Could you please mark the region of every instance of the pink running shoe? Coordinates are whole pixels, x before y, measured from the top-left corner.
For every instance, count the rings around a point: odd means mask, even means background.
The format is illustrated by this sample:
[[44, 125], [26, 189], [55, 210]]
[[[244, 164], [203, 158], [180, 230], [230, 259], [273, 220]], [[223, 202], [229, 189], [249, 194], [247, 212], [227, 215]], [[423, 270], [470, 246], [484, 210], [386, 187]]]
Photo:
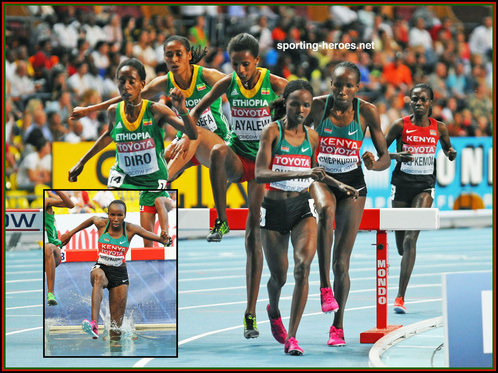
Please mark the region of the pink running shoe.
[[281, 317], [275, 319], [270, 316], [269, 308], [270, 306], [268, 303], [267, 307], [267, 311], [270, 322], [272, 334], [277, 341], [282, 344], [284, 344], [287, 337], [287, 332], [282, 322]]
[[92, 339], [98, 339], [99, 336], [98, 331], [98, 326], [95, 320], [90, 321], [85, 319], [82, 323], [82, 329], [88, 334], [94, 338]]
[[291, 354], [289, 355], [299, 356], [303, 355], [304, 351], [298, 346], [298, 342], [294, 337], [290, 337], [285, 343], [284, 350], [285, 353]]
[[321, 294], [321, 302], [322, 312], [327, 313], [337, 311], [339, 308], [339, 306], [333, 295], [333, 293], [331, 288], [320, 288]]
[[343, 329], [336, 328], [332, 325], [330, 329], [329, 335], [329, 339], [327, 344], [330, 346], [345, 346], [346, 344], [345, 340], [344, 339], [344, 333]]

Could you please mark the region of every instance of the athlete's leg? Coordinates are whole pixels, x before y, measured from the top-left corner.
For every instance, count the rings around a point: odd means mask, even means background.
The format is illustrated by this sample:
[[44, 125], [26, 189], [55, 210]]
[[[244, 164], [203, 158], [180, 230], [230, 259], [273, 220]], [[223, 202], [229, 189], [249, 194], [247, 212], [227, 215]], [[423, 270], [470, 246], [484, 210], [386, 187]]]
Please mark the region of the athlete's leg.
[[[403, 243], [405, 235], [405, 231], [395, 231], [395, 234], [396, 244], [399, 255], [403, 256]], [[392, 201], [392, 207], [395, 208], [403, 208], [410, 207], [408, 203], [404, 201]]]
[[331, 253], [332, 245], [334, 237], [333, 223], [335, 218], [336, 208], [336, 199], [334, 195], [326, 184], [319, 182], [313, 182], [310, 189], [316, 206], [318, 217], [317, 251], [319, 267], [320, 283], [320, 288], [331, 288], [330, 277]]
[[273, 319], [277, 319], [281, 317], [279, 309], [279, 301], [282, 287], [283, 287], [286, 281], [288, 268], [288, 250], [289, 234], [282, 234], [276, 231], [264, 229], [261, 229], [261, 239], [267, 264], [270, 271], [270, 277], [267, 284], [267, 288], [269, 297], [269, 314]]
[[49, 293], [54, 293], [55, 276], [55, 268], [59, 265], [61, 258], [61, 253], [59, 247], [53, 244], [49, 243], [45, 243], [44, 248], [45, 253], [44, 257], [45, 265], [45, 269], [47, 285], [47, 289]]
[[170, 181], [174, 180], [184, 171], [188, 168], [195, 164], [190, 161], [194, 154], [199, 163], [209, 168], [210, 162], [210, 152], [216, 144], [225, 144], [224, 140], [222, 139], [216, 134], [202, 127], [198, 127], [198, 137], [195, 141], [189, 140], [191, 141], [186, 155], [182, 154], [179, 154], [168, 162], [168, 170], [170, 177]]
[[155, 205], [158, 216], [159, 223], [161, 230], [161, 234], [160, 232], [161, 237], [166, 236], [164, 235], [169, 235], [169, 230], [168, 207], [168, 199], [165, 197], [159, 197], [155, 199]]
[[335, 312], [333, 325], [337, 328], [343, 329], [343, 319], [345, 307], [350, 288], [350, 281], [349, 272], [350, 258], [359, 227], [363, 214], [366, 197], [359, 197], [355, 200], [352, 198], [344, 198], [339, 201], [337, 205], [336, 216], [336, 228], [335, 239], [332, 262], [334, 275], [334, 295], [339, 305], [339, 309]]
[[264, 194], [264, 184], [257, 184], [254, 179], [247, 182], [248, 196], [248, 214], [245, 235], [245, 242], [247, 258], [246, 267], [247, 295], [248, 304], [247, 302], [246, 314], [250, 313], [255, 316], [255, 309], [260, 285], [263, 263], [263, 256], [261, 240], [260, 225], [261, 206]]
[[291, 238], [294, 249], [294, 260], [295, 264], [294, 271], [295, 285], [292, 300], [288, 334], [288, 338], [292, 337], [296, 337], [297, 330], [307, 301], [309, 289], [309, 284], [308, 280], [309, 276], [311, 263], [316, 251], [317, 224], [315, 218], [309, 217], [304, 219], [295, 226], [291, 233]]
[[[142, 211], [140, 213], [140, 225], [145, 229], [151, 232], [154, 232], [155, 217], [155, 213], [154, 213]], [[153, 241], [145, 238], [143, 238], [144, 246], [145, 247], [153, 247]]]
[[226, 202], [227, 180], [239, 181], [243, 174], [243, 165], [241, 161], [231, 148], [224, 144], [216, 144], [210, 152], [210, 177], [215, 205], [219, 219], [223, 221], [227, 221], [226, 208]]
[[[416, 244], [420, 231], [406, 231], [404, 237], [402, 245], [403, 249], [403, 253], [401, 263], [399, 286], [397, 297], [401, 297], [404, 298], [409, 280], [414, 267], [416, 256]], [[427, 208], [431, 206], [434, 200], [429, 192], [423, 192], [416, 195], [413, 200], [411, 207], [416, 208]]]
[[122, 323], [126, 307], [127, 300], [128, 290], [129, 285], [125, 284], [125, 285], [116, 286], [109, 290], [109, 304], [110, 312], [111, 326], [110, 335], [121, 335], [120, 330]]
[[95, 320], [98, 324], [100, 310], [100, 306], [103, 298], [103, 290], [108, 284], [108, 280], [103, 270], [99, 268], [96, 268], [91, 271], [91, 276], [90, 278], [93, 289], [92, 291], [91, 304], [91, 320]]

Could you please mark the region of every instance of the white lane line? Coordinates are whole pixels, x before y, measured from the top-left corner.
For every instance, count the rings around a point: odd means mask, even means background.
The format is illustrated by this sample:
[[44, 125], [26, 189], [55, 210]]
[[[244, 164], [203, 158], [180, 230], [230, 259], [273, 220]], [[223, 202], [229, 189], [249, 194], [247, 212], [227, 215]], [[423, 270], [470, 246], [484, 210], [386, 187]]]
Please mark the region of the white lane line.
[[38, 279], [27, 279], [17, 280], [13, 280], [5, 281], [5, 283], [16, 283], [29, 282], [33, 282], [37, 281], [40, 282], [44, 279], [40, 278], [36, 278]]
[[6, 292], [5, 295], [11, 295], [22, 294], [29, 293], [42, 292], [42, 289], [37, 289], [39, 290], [32, 290], [20, 291], [16, 291]]
[[8, 307], [4, 309], [6, 310], [11, 310], [18, 309], [31, 308], [40, 307], [44, 306], [41, 304], [36, 305], [21, 306], [15, 307]]
[[18, 275], [25, 274], [40, 273], [40, 270], [36, 270], [38, 271], [17, 271], [5, 272], [5, 275]]
[[26, 332], [38, 330], [43, 329], [43, 327], [34, 327], [36, 328], [32, 328], [20, 330], [9, 332], [4, 335], [8, 336], [11, 335], [18, 334]]

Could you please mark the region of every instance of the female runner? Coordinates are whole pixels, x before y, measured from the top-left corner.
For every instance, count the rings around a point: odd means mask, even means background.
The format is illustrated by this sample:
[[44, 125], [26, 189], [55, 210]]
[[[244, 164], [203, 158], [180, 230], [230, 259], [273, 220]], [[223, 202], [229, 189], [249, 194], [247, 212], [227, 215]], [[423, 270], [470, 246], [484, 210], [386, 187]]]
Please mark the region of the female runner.
[[[398, 153], [391, 154], [391, 158], [396, 159], [397, 163], [391, 179], [392, 189], [391, 197], [393, 208], [407, 207], [418, 208], [429, 208], [433, 204], [436, 178], [435, 156], [437, 143], [440, 142], [444, 153], [450, 161], [455, 160], [457, 153], [451, 144], [446, 125], [430, 117], [432, 108], [433, 92], [431, 87], [426, 84], [417, 84], [410, 90], [410, 103], [412, 115], [397, 119], [390, 128], [386, 136], [387, 147], [396, 139]], [[415, 262], [417, 241], [420, 231], [395, 231], [396, 241], [398, 252], [402, 256], [398, 291], [394, 305], [394, 312], [399, 313], [405, 313], [404, 297]], [[405, 158], [406, 153], [411, 155]]]
[[[226, 76], [215, 69], [202, 67], [196, 64], [207, 54], [207, 49], [193, 48], [190, 43], [184, 36], [173, 35], [166, 40], [164, 46], [164, 59], [169, 71], [167, 75], [156, 77], [144, 87], [141, 94], [143, 98], [151, 99], [162, 93], [170, 94], [171, 90], [176, 88], [183, 92], [186, 99], [185, 104], [188, 109], [192, 109], [212, 88], [216, 82]], [[198, 128], [198, 138], [193, 140], [179, 131], [176, 138], [166, 150], [166, 157], [168, 161], [169, 180], [172, 181], [188, 167], [201, 164], [209, 168], [209, 154], [214, 144], [223, 144], [228, 132], [228, 122], [223, 113], [221, 98], [218, 98], [204, 111], [197, 122]], [[107, 109], [111, 105], [122, 100], [118, 97], [89, 107], [76, 107], [72, 114], [72, 118], [79, 118], [85, 116], [94, 111]]]
[[210, 176], [215, 204], [218, 216], [214, 227], [207, 237], [208, 241], [219, 242], [229, 230], [226, 211], [226, 197], [227, 181], [239, 183], [247, 181], [248, 199], [248, 215], [246, 227], [245, 242], [247, 258], [246, 266], [247, 304], [244, 316], [244, 337], [255, 338], [259, 336], [257, 328], [255, 310], [261, 275], [263, 260], [259, 229], [260, 209], [264, 191], [263, 185], [256, 183], [254, 179], [254, 169], [262, 128], [271, 122], [270, 105], [283, 91], [288, 81], [272, 74], [268, 70], [257, 67], [259, 60], [259, 42], [251, 35], [243, 33], [233, 37], [227, 47], [234, 72], [217, 82], [212, 89], [197, 105], [191, 113], [193, 119], [197, 120], [213, 102], [226, 93], [231, 109], [231, 131], [226, 143], [215, 144], [210, 154]]
[[185, 106], [185, 98], [182, 92], [175, 88], [170, 94], [174, 106], [180, 114], [181, 121], [174, 112], [165, 105], [148, 101], [141, 98], [141, 91], [145, 85], [145, 72], [144, 65], [134, 57], [121, 63], [117, 70], [118, 88], [123, 101], [108, 107], [109, 126], [107, 130], [84, 156], [69, 172], [69, 181], [74, 182], [82, 171], [86, 162], [112, 142], [116, 141], [116, 162], [110, 171], [107, 184], [108, 188], [139, 189], [165, 189], [168, 177], [168, 172], [164, 156], [164, 135], [163, 122], [167, 123], [179, 130], [186, 132], [191, 139], [197, 139], [197, 129]]
[[[318, 232], [317, 249], [319, 264], [322, 312], [336, 311], [333, 323], [329, 331], [328, 346], [345, 346], [343, 326], [344, 311], [350, 287], [349, 270], [350, 258], [363, 213], [367, 191], [359, 155], [365, 131], [368, 127], [379, 158], [376, 161], [371, 153], [365, 152], [362, 157], [368, 170], [382, 171], [390, 166], [390, 160], [384, 137], [381, 130], [379, 115], [375, 106], [356, 97], [360, 83], [360, 71], [352, 62], [341, 62], [332, 71], [331, 88], [332, 94], [315, 98], [310, 116], [313, 118], [314, 127], [320, 138], [320, 143], [317, 156], [318, 165], [324, 167], [326, 172], [338, 180], [354, 187], [359, 191], [359, 197], [355, 199], [338, 189], [319, 182], [312, 183], [311, 192], [317, 204], [318, 220]], [[333, 244], [333, 254], [334, 292], [332, 289], [329, 278], [332, 242]], [[332, 228], [335, 219], [335, 232]]]
[[[326, 175], [324, 168], [316, 167], [316, 152], [319, 140], [318, 135], [315, 131], [304, 126], [304, 122], [311, 110], [313, 99], [312, 87], [308, 82], [301, 80], [293, 80], [286, 86], [282, 99], [275, 100], [271, 107], [275, 110], [275, 116], [281, 119], [271, 123], [263, 129], [260, 146], [257, 156], [255, 173], [257, 183], [266, 183], [266, 192], [261, 209], [261, 234], [264, 252], [271, 274], [267, 287], [270, 301], [267, 307], [272, 333], [277, 341], [285, 345], [284, 352], [293, 355], [302, 355], [303, 351], [299, 346], [295, 337], [308, 297], [308, 281], [310, 266], [316, 250], [316, 242], [317, 228], [315, 206], [308, 189], [313, 180], [318, 180], [334, 187], [353, 197], [358, 197], [358, 191]], [[293, 244], [295, 265], [294, 270], [295, 285], [292, 299], [288, 334], [283, 326], [278, 306], [281, 290], [286, 281], [288, 266], [288, 250], [289, 236]]]
[[47, 304], [50, 306], [54, 306], [58, 304], [54, 294], [55, 278], [55, 270], [61, 261], [61, 253], [62, 243], [59, 238], [55, 224], [55, 219], [53, 207], [69, 208], [70, 209], [74, 207], [74, 204], [68, 195], [62, 191], [55, 191], [56, 196], [49, 195], [44, 201], [44, 224], [46, 235], [46, 242], [44, 244], [44, 268], [46, 276], [47, 286]]
[[115, 200], [108, 206], [108, 218], [95, 216], [88, 219], [72, 230], [62, 235], [61, 242], [66, 245], [74, 234], [93, 225], [97, 228], [99, 236], [98, 243], [98, 258], [90, 273], [90, 280], [93, 288], [91, 299], [91, 321], [84, 319], [82, 325], [83, 330], [94, 338], [98, 339], [98, 322], [101, 302], [103, 298], [103, 289], [107, 288], [109, 292], [109, 302], [111, 326], [111, 336], [119, 336], [127, 301], [129, 282], [125, 259], [131, 241], [134, 236], [139, 234], [142, 238], [160, 242], [166, 246], [169, 238], [156, 235], [135, 224], [125, 222], [126, 214], [126, 204], [121, 200]]

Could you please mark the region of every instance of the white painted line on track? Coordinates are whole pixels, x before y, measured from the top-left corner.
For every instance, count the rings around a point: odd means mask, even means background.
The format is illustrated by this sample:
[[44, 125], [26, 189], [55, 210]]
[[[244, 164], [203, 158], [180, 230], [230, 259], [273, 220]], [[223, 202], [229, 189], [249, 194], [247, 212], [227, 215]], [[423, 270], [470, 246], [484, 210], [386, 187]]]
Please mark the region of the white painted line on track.
[[18, 334], [26, 332], [38, 330], [44, 328], [42, 327], [34, 327], [36, 328], [32, 328], [20, 330], [9, 332], [4, 335], [8, 336], [11, 335]]

